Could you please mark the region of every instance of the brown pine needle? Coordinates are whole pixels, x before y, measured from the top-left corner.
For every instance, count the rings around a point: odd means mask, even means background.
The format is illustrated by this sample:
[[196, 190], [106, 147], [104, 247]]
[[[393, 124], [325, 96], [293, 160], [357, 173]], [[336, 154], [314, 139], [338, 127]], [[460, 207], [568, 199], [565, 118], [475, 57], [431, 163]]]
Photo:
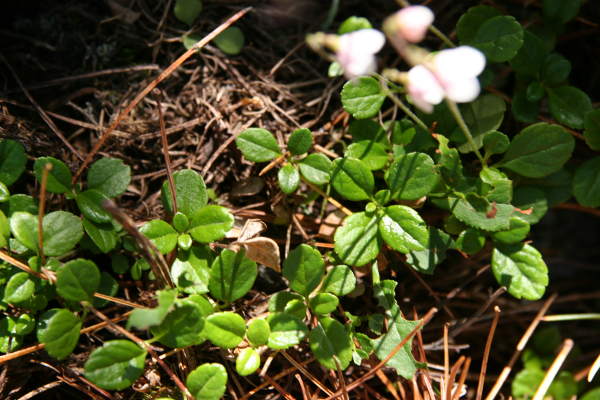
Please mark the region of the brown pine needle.
[[484, 351], [480, 373], [478, 381], [478, 385], [477, 389], [476, 400], [481, 400], [483, 392], [485, 378], [487, 366], [493, 339], [498, 322], [501, 310], [498, 306], [495, 306], [494, 309], [495, 314], [488, 335]]
[[546, 373], [542, 381], [536, 391], [532, 399], [533, 400], [542, 400], [551, 384], [558, 373], [563, 363], [573, 347], [574, 343], [571, 339], [567, 338], [563, 342], [562, 346], [550, 367]]
[[600, 368], [600, 355], [598, 355], [594, 362], [591, 366], [587, 375], [587, 378], [588, 382], [591, 382], [594, 378], [597, 372]]

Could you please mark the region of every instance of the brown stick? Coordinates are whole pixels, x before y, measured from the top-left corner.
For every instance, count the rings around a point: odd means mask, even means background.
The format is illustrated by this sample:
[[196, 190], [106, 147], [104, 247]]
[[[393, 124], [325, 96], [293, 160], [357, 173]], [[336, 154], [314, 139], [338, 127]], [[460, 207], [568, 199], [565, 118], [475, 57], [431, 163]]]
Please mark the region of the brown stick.
[[43, 166], [42, 171], [42, 175], [40, 191], [40, 204], [38, 212], [38, 250], [41, 260], [41, 264], [45, 266], [45, 257], [43, 247], [43, 219], [45, 211], [46, 197], [46, 190], [48, 175], [52, 168], [52, 163], [48, 163]]
[[501, 310], [498, 306], [495, 306], [494, 309], [495, 314], [486, 342], [482, 362], [478, 383], [476, 395], [476, 400], [481, 400], [483, 392], [484, 382], [489, 357], [492, 343], [495, 332], [498, 322]]
[[88, 154], [79, 169], [73, 177], [73, 182], [76, 182], [79, 177], [92, 160], [95, 155], [100, 149], [106, 141], [111, 133], [115, 130], [126, 116], [136, 107], [138, 103], [160, 83], [176, 70], [181, 64], [230, 26], [253, 8], [251, 7], [246, 7], [229, 18], [206, 36], [194, 45], [171, 64], [155, 79], [136, 96], [121, 113], [120, 112], [114, 121], [104, 132], [100, 137], [92, 149]]
[[161, 104], [160, 100], [157, 100], [157, 104], [159, 119], [161, 139], [167, 174], [170, 189], [171, 193], [171, 197], [173, 206], [173, 215], [177, 214], [177, 204], [175, 187], [172, 170], [167, 137], [165, 128], [165, 124], [162, 112]]

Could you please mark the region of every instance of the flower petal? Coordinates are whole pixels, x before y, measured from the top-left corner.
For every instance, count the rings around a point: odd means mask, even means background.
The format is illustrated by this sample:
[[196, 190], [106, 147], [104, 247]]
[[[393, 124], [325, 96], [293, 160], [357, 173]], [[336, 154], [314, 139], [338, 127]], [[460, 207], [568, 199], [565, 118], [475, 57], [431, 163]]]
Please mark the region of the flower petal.
[[420, 42], [424, 38], [429, 27], [434, 19], [434, 14], [430, 9], [424, 6], [409, 6], [397, 12], [394, 16], [397, 33], [403, 37], [406, 41], [414, 43]]
[[486, 61], [485, 56], [478, 50], [469, 46], [461, 46], [456, 48], [443, 50], [436, 54], [433, 59], [433, 67], [438, 77], [444, 82], [451, 81], [455, 79], [475, 77], [481, 73], [485, 67]]
[[433, 104], [439, 104], [442, 100], [444, 96], [444, 90], [432, 72], [422, 65], [417, 65], [409, 70], [407, 76], [407, 90], [415, 106], [426, 112], [431, 112]]
[[340, 48], [339, 52], [345, 53], [348, 52], [354, 54], [375, 54], [385, 45], [385, 37], [383, 33], [374, 29], [362, 29], [345, 34], [340, 37]]
[[453, 82], [449, 85], [445, 86], [446, 97], [451, 100], [458, 103], [464, 103], [473, 101], [479, 95], [480, 91], [480, 86], [479, 82], [477, 78], [467, 78], [467, 79], [451, 81]]

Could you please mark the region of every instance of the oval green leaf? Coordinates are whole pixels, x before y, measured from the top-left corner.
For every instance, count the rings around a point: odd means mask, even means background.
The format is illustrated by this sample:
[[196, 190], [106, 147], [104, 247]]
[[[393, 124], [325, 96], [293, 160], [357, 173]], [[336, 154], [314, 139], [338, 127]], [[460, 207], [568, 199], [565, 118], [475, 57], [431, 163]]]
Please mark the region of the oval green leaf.
[[337, 320], [330, 318], [322, 318], [317, 326], [310, 333], [309, 339], [311, 350], [321, 365], [333, 370], [337, 370], [339, 365], [339, 369], [343, 370], [347, 368], [352, 358], [353, 344], [350, 335], [344, 326]]
[[244, 131], [236, 138], [235, 143], [246, 159], [255, 162], [262, 162], [269, 161], [279, 156], [282, 153], [276, 139], [270, 132], [265, 129], [259, 128], [249, 128]]
[[331, 182], [335, 190], [341, 195], [348, 200], [357, 201], [369, 199], [374, 189], [374, 178], [372, 173], [366, 165], [360, 160], [352, 158], [339, 158], [333, 161], [331, 177]]
[[244, 319], [240, 315], [233, 312], [218, 312], [212, 314], [207, 317], [203, 333], [213, 344], [224, 349], [234, 348], [242, 342], [246, 332], [246, 327]]
[[301, 174], [311, 183], [318, 185], [320, 185], [328, 183], [330, 179], [330, 174], [332, 166], [332, 162], [324, 155], [320, 153], [314, 153], [309, 155], [298, 163]]
[[309, 307], [315, 314], [320, 315], [326, 315], [334, 311], [337, 307], [339, 303], [338, 297], [333, 294], [329, 293], [319, 293], [309, 299]]
[[523, 298], [529, 300], [537, 300], [542, 297], [548, 284], [548, 269], [542, 258], [541, 254], [533, 247], [529, 245], [516, 244], [518, 245], [504, 245], [498, 246], [494, 249], [492, 257], [492, 270], [495, 277], [499, 284], [506, 287], [511, 295], [517, 298]]
[[83, 236], [83, 226], [80, 218], [68, 212], [62, 211], [54, 211], [43, 217], [43, 233], [44, 253], [48, 256], [61, 256], [73, 249]]
[[324, 271], [324, 261], [319, 251], [305, 244], [301, 244], [290, 252], [288, 256], [283, 263], [283, 276], [289, 280], [291, 289], [307, 297], [318, 285], [321, 281]]
[[4, 296], [3, 301], [7, 303], [18, 305], [31, 299], [35, 291], [35, 283], [28, 273], [24, 272], [18, 272], [11, 276], [4, 288]]
[[27, 160], [23, 145], [16, 141], [8, 139], [0, 139], [0, 181], [7, 186], [12, 185], [22, 174], [25, 168]]
[[183, 300], [176, 303], [175, 308], [168, 313], [161, 324], [151, 330], [156, 339], [168, 346], [174, 348], [181, 348], [199, 344], [205, 340], [203, 329], [206, 326], [204, 314], [198, 305], [192, 301]]
[[361, 266], [376, 258], [379, 253], [381, 244], [381, 239], [378, 233], [378, 219], [363, 212], [359, 212], [347, 217], [344, 221], [342, 226], [337, 229], [334, 236], [335, 248], [336, 253], [344, 263], [354, 266]]
[[162, 220], [151, 220], [140, 227], [139, 231], [151, 241], [156, 247], [159, 252], [163, 254], [168, 254], [174, 249], [177, 244], [178, 232], [169, 224]]
[[298, 187], [300, 183], [300, 176], [298, 171], [291, 163], [286, 163], [278, 172], [278, 179], [279, 185], [281, 189], [284, 193], [289, 194], [293, 193]]
[[122, 160], [114, 158], [102, 158], [91, 165], [87, 174], [87, 183], [89, 189], [95, 189], [103, 193], [108, 197], [112, 198], [124, 193], [131, 180], [131, 171], [130, 167], [124, 164]]
[[517, 53], [523, 44], [523, 29], [513, 16], [496, 16], [487, 20], [481, 25], [472, 41], [468, 43], [482, 51], [490, 62], [504, 62], [513, 58]]
[[208, 205], [195, 212], [191, 218], [190, 223], [190, 227], [188, 232], [192, 237], [195, 240], [202, 243], [209, 243], [224, 238], [226, 233], [233, 227], [234, 219], [230, 212], [226, 208], [216, 205]]
[[245, 37], [241, 29], [235, 26], [231, 26], [214, 38], [214, 42], [220, 50], [229, 55], [236, 55], [240, 53], [243, 47], [245, 41]]
[[256, 319], [251, 321], [247, 325], [246, 336], [249, 342], [254, 346], [259, 346], [267, 344], [270, 333], [270, 327], [268, 323], [265, 319]]
[[75, 199], [79, 208], [83, 215], [83, 216], [92, 221], [99, 224], [106, 223], [110, 223], [111, 219], [111, 215], [102, 207], [103, 202], [110, 199], [106, 195], [99, 191], [94, 189], [91, 189], [77, 194]]
[[576, 171], [573, 180], [573, 193], [578, 202], [583, 206], [592, 207], [600, 207], [600, 157], [594, 157], [580, 165]]
[[549, 108], [552, 115], [557, 121], [575, 129], [583, 129], [585, 114], [592, 110], [592, 104], [588, 95], [578, 88], [571, 86], [562, 86], [560, 87], [547, 89], [549, 96]]
[[225, 367], [217, 363], [205, 363], [200, 366], [190, 373], [186, 380], [186, 385], [196, 400], [219, 400], [225, 393], [227, 381], [227, 373]]
[[366, 141], [361, 141], [353, 143], [347, 148], [344, 154], [345, 157], [353, 158], [361, 160], [370, 170], [378, 170], [383, 168], [386, 164], [388, 160], [388, 154], [383, 144], [368, 140]]
[[344, 84], [341, 94], [342, 102], [344, 109], [356, 119], [363, 119], [370, 118], [376, 115], [384, 102], [386, 95], [382, 92], [379, 81], [371, 77], [359, 77], [349, 81]]
[[[183, 213], [189, 218], [197, 211], [206, 205], [208, 198], [205, 184], [201, 176], [194, 170], [188, 169], [174, 173], [173, 177], [176, 195], [177, 210]], [[174, 209], [172, 201], [172, 197], [169, 182], [165, 181], [162, 186], [161, 197], [164, 207], [170, 215], [174, 215]]]
[[225, 249], [221, 253], [214, 261], [211, 267], [209, 285], [208, 285], [211, 295], [219, 300], [227, 302], [232, 302], [244, 296], [252, 287], [257, 275], [257, 268], [256, 263], [247, 258], [244, 251], [235, 252]]
[[122, 390], [132, 385], [142, 374], [144, 370], [144, 364], [147, 352], [136, 344], [127, 340], [114, 340], [105, 342], [103, 346], [93, 351], [90, 355], [84, 367], [86, 377], [91, 381], [100, 387], [107, 390]]
[[244, 348], [238, 355], [236, 359], [236, 369], [237, 373], [241, 376], [245, 376], [249, 375], [253, 373], [259, 368], [260, 364], [260, 355], [255, 349], [251, 348]]
[[429, 193], [438, 181], [438, 176], [432, 159], [427, 154], [423, 153], [413, 152], [401, 156], [395, 159], [384, 177], [391, 191], [392, 197], [399, 200], [415, 200]]
[[292, 155], [300, 155], [305, 153], [309, 150], [313, 143], [312, 133], [309, 129], [305, 128], [300, 128], [293, 131], [289, 138], [287, 146], [288, 149]]
[[98, 288], [100, 281], [100, 273], [97, 266], [91, 261], [83, 259], [77, 259], [69, 261], [58, 270], [57, 275], [56, 288], [59, 295], [68, 300], [75, 301], [91, 301], [94, 294]]
[[428, 247], [429, 239], [429, 233], [427, 225], [416, 211], [409, 207], [400, 205], [385, 207], [385, 213], [379, 222], [379, 231], [382, 237], [390, 247], [399, 252], [406, 254], [412, 251], [419, 251], [424, 250]]
[[46, 352], [51, 356], [59, 360], [66, 358], [71, 354], [78, 342], [82, 321], [70, 311], [66, 309], [50, 309], [40, 316], [37, 327], [37, 337], [39, 342], [44, 344]]
[[53, 193], [64, 193], [68, 191], [72, 188], [71, 180], [72, 176], [71, 172], [67, 166], [61, 161], [52, 157], [39, 157], [34, 164], [34, 171], [38, 182], [41, 182], [44, 168], [46, 164], [50, 164], [52, 167], [48, 174], [46, 186], [46, 190]]
[[351, 268], [345, 265], [337, 265], [330, 269], [324, 279], [320, 290], [323, 292], [327, 292], [335, 294], [337, 296], [341, 296], [349, 294], [355, 289], [356, 283], [356, 278]]
[[308, 332], [306, 324], [300, 319], [288, 313], [275, 313], [268, 316], [267, 320], [270, 327], [270, 333], [267, 345], [270, 349], [280, 350], [289, 348], [300, 343], [304, 339]]

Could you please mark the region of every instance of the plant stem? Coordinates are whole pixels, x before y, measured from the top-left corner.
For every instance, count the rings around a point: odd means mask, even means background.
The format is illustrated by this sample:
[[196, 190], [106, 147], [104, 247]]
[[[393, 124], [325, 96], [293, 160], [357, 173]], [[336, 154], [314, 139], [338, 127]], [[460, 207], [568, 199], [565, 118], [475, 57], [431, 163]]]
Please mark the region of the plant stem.
[[569, 321], [580, 320], [600, 320], [600, 313], [583, 313], [579, 314], [567, 314], [549, 315], [544, 317], [542, 321], [549, 322]]
[[483, 166], [487, 165], [486, 160], [482, 156], [477, 147], [475, 143], [472, 135], [467, 125], [464, 120], [462, 115], [456, 103], [446, 98], [446, 100], [448, 107], [465, 136], [470, 145]]
[[381, 88], [389, 99], [410, 118], [418, 125], [426, 131], [429, 132], [429, 127], [415, 114], [390, 90], [384, 78], [380, 77]]
[[[429, 30], [449, 47], [456, 47], [456, 45], [443, 33], [436, 27], [434, 25], [430, 25]], [[408, 1], [404, 0], [396, 0], [397, 3], [403, 8], [411, 6], [411, 5]]]

